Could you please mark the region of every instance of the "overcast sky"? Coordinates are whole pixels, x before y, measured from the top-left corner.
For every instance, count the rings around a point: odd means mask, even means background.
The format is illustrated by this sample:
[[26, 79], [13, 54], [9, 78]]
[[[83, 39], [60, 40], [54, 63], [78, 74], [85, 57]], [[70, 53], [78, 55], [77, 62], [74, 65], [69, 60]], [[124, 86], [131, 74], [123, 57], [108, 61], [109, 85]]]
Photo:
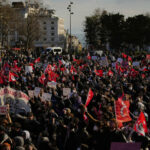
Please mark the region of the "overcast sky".
[[[72, 17], [72, 29], [74, 33], [81, 33], [83, 30], [83, 25], [85, 18], [85, 16], [87, 16], [91, 15], [96, 8], [104, 9], [110, 12], [118, 12], [122, 13], [126, 16], [132, 16], [137, 14], [149, 12], [150, 10], [150, 0], [72, 0], [74, 3], [72, 7], [74, 14]], [[65, 28], [68, 29], [69, 29], [69, 13], [67, 9], [67, 7], [70, 1], [68, 0], [43, 0], [44, 3], [51, 8], [54, 8], [56, 11], [56, 15], [60, 17], [64, 18], [65, 22]]]

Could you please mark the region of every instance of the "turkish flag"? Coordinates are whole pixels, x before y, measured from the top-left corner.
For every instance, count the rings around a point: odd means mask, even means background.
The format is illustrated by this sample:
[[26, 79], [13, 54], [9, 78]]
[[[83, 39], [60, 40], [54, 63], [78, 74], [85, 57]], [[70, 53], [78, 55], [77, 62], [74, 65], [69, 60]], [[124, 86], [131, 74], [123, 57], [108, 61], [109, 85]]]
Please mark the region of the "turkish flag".
[[128, 57], [128, 61], [132, 62], [132, 59], [129, 55]]
[[87, 98], [85, 105], [87, 107], [92, 99], [94, 95], [93, 91], [90, 89], [89, 90]]
[[48, 79], [49, 81], [53, 81], [56, 82], [58, 76], [59, 78], [59, 75], [54, 72], [50, 71], [49, 73], [48, 71]]
[[132, 120], [129, 114], [130, 110], [129, 112], [129, 108], [130, 104], [128, 100], [124, 101], [120, 98], [116, 101], [115, 102], [116, 115], [116, 119], [118, 123], [119, 124], [120, 124], [124, 122], [127, 122]]
[[96, 75], [102, 77], [103, 77], [103, 70], [95, 70]]
[[122, 56], [123, 58], [127, 58], [127, 55], [124, 53], [122, 53]]
[[21, 67], [18, 67], [16, 63], [14, 63], [14, 67], [11, 68], [11, 70], [13, 70], [15, 72], [20, 72], [21, 71]]
[[16, 82], [16, 78], [14, 77], [18, 77], [18, 75], [14, 73], [9, 71], [9, 82]]
[[39, 57], [33, 62], [36, 63], [40, 62], [40, 57]]
[[45, 70], [45, 73], [49, 73], [47, 72], [52, 71], [52, 65], [48, 64]]
[[145, 136], [145, 133], [149, 132], [148, 131], [145, 117], [143, 112], [141, 112], [138, 119], [137, 120], [134, 126], [134, 130], [138, 133], [143, 136]]
[[42, 84], [44, 84], [45, 78], [46, 80], [45, 74], [41, 74], [43, 75], [39, 78], [39, 82]]

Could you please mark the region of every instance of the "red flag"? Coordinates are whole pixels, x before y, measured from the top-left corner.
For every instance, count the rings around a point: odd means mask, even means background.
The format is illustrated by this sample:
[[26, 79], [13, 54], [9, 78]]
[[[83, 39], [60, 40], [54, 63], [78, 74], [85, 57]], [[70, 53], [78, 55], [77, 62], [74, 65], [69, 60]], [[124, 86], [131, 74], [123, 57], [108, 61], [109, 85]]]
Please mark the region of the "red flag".
[[11, 68], [11, 70], [13, 70], [15, 72], [20, 72], [21, 71], [21, 67], [19, 67], [18, 68], [17, 63], [14, 63], [14, 67]]
[[127, 55], [124, 53], [122, 53], [122, 56], [123, 58], [127, 58]]
[[48, 73], [48, 80], [51, 81], [52, 81], [56, 82], [57, 78], [58, 76], [59, 78], [59, 75], [51, 71], [49, 72]]
[[129, 108], [130, 104], [129, 101], [125, 100], [127, 101], [123, 101], [121, 98], [116, 101], [115, 102], [116, 116], [116, 120], [118, 123], [119, 124], [124, 123], [122, 122], [127, 122], [132, 120], [129, 114], [130, 110], [129, 112]]
[[108, 76], [113, 76], [113, 73], [110, 69], [108, 72]]
[[103, 77], [103, 70], [95, 70], [96, 75], [102, 77]]
[[74, 73], [78, 73], [77, 72], [73, 65], [72, 64], [70, 71], [72, 74]]
[[48, 64], [45, 70], [45, 73], [47, 73], [51, 71], [52, 71], [52, 66], [49, 64]]
[[93, 91], [90, 89], [89, 90], [87, 98], [85, 105], [87, 107], [92, 99], [94, 95]]
[[91, 60], [91, 57], [89, 52], [88, 51], [87, 58], [87, 59]]
[[36, 63], [40, 62], [40, 57], [39, 57], [33, 62]]
[[39, 78], [39, 82], [42, 84], [44, 84], [45, 78], [46, 80], [45, 74], [41, 74], [43, 75]]
[[14, 73], [9, 71], [9, 82], [16, 82], [16, 78], [14, 77], [18, 77], [18, 75]]
[[145, 117], [143, 112], [141, 112], [138, 119], [137, 120], [134, 126], [134, 130], [138, 133], [143, 136], [145, 136], [145, 133], [149, 132], [148, 131]]
[[128, 57], [128, 61], [132, 62], [132, 59], [129, 55]]

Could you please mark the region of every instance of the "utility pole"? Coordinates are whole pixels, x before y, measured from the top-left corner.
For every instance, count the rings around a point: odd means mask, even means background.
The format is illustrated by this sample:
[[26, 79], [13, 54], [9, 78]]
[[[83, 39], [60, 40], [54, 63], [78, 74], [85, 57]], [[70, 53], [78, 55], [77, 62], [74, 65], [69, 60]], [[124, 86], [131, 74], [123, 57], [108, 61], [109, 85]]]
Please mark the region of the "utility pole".
[[72, 12], [72, 8], [73, 2], [70, 2], [70, 3], [67, 8], [69, 12], [70, 18], [70, 53], [72, 50], [72, 35], [71, 31], [72, 27], [71, 24], [72, 26], [71, 22], [72, 24], [72, 20], [71, 16], [75, 13]]

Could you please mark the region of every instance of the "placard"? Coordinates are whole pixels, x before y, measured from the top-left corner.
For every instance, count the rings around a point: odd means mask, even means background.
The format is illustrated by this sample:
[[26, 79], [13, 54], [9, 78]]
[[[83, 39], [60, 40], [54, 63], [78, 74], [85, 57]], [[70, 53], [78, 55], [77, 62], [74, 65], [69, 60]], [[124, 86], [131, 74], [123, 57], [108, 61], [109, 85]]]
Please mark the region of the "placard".
[[50, 82], [47, 83], [48, 87], [53, 88], [55, 88], [56, 90], [57, 82], [52, 82], [54, 81]]
[[63, 96], [69, 96], [71, 92], [71, 89], [69, 88], [63, 88]]
[[52, 95], [48, 93], [43, 93], [42, 95], [42, 99], [45, 101], [51, 101], [51, 99]]
[[33, 71], [33, 70], [32, 66], [25, 66], [25, 73], [27, 74], [28, 73], [32, 73]]
[[101, 57], [100, 65], [101, 64], [103, 66], [108, 66], [108, 62], [107, 57]]
[[34, 94], [37, 98], [40, 92], [41, 88], [37, 87], [36, 86], [34, 90]]
[[123, 60], [122, 58], [118, 58], [117, 61], [118, 62], [121, 64]]
[[34, 91], [33, 90], [29, 90], [28, 93], [28, 94], [30, 98], [34, 98]]
[[141, 148], [141, 143], [124, 143], [116, 142], [112, 142], [111, 145], [111, 149], [109, 150], [140, 150]]
[[112, 62], [112, 67], [115, 68], [116, 66], [116, 62], [114, 62], [113, 64]]
[[7, 113], [7, 106], [6, 105], [4, 106], [0, 106], [0, 115], [6, 115]]
[[133, 62], [132, 66], [139, 67], [140, 66], [140, 62], [136, 61], [137, 62]]
[[96, 56], [92, 56], [92, 60], [97, 60], [99, 58]]

